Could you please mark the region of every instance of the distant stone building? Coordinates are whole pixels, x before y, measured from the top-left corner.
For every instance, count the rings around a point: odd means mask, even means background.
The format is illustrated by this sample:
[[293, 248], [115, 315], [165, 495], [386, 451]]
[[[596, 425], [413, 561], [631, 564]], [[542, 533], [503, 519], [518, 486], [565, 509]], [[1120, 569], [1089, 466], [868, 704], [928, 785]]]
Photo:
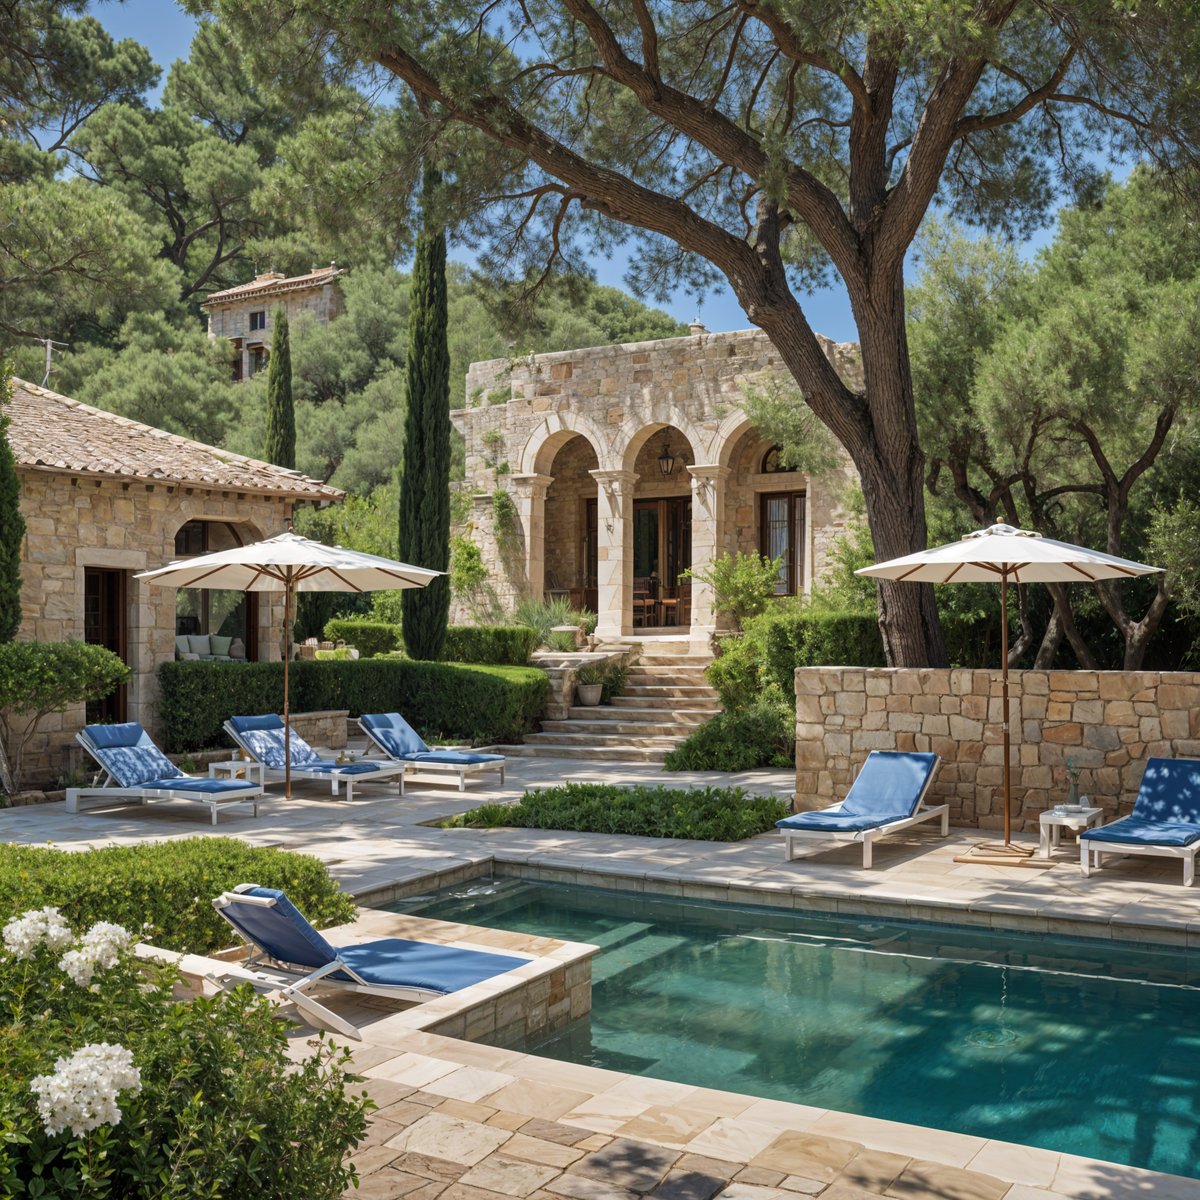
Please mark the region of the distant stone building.
[[273, 271], [258, 275], [251, 282], [209, 295], [201, 305], [208, 318], [208, 337], [228, 339], [236, 351], [233, 370], [235, 380], [246, 380], [267, 363], [272, 332], [272, 313], [282, 305], [290, 324], [302, 312], [311, 312], [319, 323], [328, 323], [344, 311], [342, 295], [337, 281], [345, 272], [332, 264], [328, 267], [316, 268], [306, 275], [287, 277]]
[[222, 656], [239, 647], [246, 660], [273, 660], [281, 657], [282, 604], [264, 595], [153, 586], [133, 576], [181, 557], [251, 542], [285, 531], [295, 504], [325, 505], [341, 499], [343, 493], [296, 472], [236, 455], [92, 407], [15, 378], [8, 435], [18, 467], [20, 505], [27, 527], [21, 561], [23, 622], [18, 637], [38, 641], [82, 640], [103, 645], [120, 655], [134, 671], [130, 682], [110, 698], [49, 721], [40, 745], [31, 747], [29, 774], [53, 777], [64, 767], [64, 750], [86, 720], [136, 720], [153, 730], [156, 724], [157, 666], [178, 654], [177, 638], [217, 639]]
[[[778, 593], [806, 593], [826, 569], [832, 544], [847, 525], [847, 486], [858, 481], [849, 459], [823, 478], [783, 469], [777, 449], [754, 428], [741, 407], [744, 385], [774, 372], [786, 377], [778, 353], [764, 334], [754, 331], [712, 334], [695, 324], [692, 336], [476, 363], [467, 372], [467, 406], [451, 414], [466, 443], [466, 487], [472, 499], [471, 513], [454, 529], [479, 544], [500, 600], [508, 605], [526, 596], [562, 596], [599, 614], [598, 635], [612, 640], [653, 631], [690, 634], [694, 649], [705, 650], [718, 625], [708, 585], [678, 578], [687, 567], [701, 570], [726, 551], [756, 551], [782, 559]], [[862, 386], [858, 346], [822, 340], [827, 356], [848, 383]], [[460, 602], [454, 618], [469, 619]]]

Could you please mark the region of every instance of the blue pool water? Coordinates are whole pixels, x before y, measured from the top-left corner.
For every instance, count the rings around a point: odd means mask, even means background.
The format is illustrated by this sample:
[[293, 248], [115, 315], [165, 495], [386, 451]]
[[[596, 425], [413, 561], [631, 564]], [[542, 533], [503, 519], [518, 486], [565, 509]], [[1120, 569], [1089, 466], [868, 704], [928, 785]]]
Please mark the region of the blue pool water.
[[677, 1081], [962, 1132], [1200, 1177], [1200, 955], [1099, 941], [997, 933], [972, 928], [806, 915], [748, 906], [698, 903], [587, 888], [501, 880], [474, 882], [394, 906], [433, 917], [596, 944], [592, 1015], [525, 1049], [545, 1056]]

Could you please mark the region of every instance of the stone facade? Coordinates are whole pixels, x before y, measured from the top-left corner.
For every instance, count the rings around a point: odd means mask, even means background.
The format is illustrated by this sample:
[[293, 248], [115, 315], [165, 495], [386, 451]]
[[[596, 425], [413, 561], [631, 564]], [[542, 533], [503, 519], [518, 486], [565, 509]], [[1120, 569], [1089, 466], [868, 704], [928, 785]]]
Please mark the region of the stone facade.
[[[210, 339], [225, 338], [235, 350], [234, 378], [241, 380], [249, 379], [265, 361], [273, 333], [273, 315], [276, 308], [283, 307], [290, 325], [303, 313], [311, 313], [318, 323], [326, 324], [345, 311], [342, 293], [337, 281], [344, 272], [332, 265], [324, 268], [315, 268], [306, 276], [286, 277], [276, 271], [259, 274], [252, 282], [209, 295], [200, 307], [208, 316], [208, 332]], [[262, 315], [252, 321], [252, 313]]]
[[[832, 543], [847, 525], [846, 494], [856, 477], [848, 459], [822, 477], [763, 469], [768, 446], [740, 408], [745, 385], [775, 375], [787, 378], [778, 353], [759, 331], [712, 334], [702, 330], [686, 337], [477, 363], [468, 371], [466, 407], [451, 414], [465, 441], [469, 511], [454, 529], [479, 545], [499, 602], [506, 607], [526, 597], [562, 591], [597, 608], [601, 638], [619, 638], [633, 633], [634, 502], [659, 498], [690, 502], [690, 554], [692, 569], [702, 569], [723, 552], [759, 550], [761, 542], [761, 497], [768, 493], [804, 494], [805, 518], [798, 556], [804, 559], [799, 590], [808, 590], [826, 568]], [[695, 579], [691, 585], [689, 626], [694, 644], [705, 649], [717, 624], [708, 587]], [[851, 386], [862, 387], [857, 346], [821, 341], [828, 357]], [[676, 460], [668, 476], [658, 464], [665, 452]], [[497, 513], [510, 512], [509, 526], [498, 528]], [[470, 615], [460, 604], [452, 616], [463, 621]], [[494, 499], [498, 490], [508, 493], [502, 507]]]
[[[802, 809], [822, 808], [841, 798], [870, 750], [933, 751], [944, 760], [931, 790], [931, 802], [950, 803], [953, 823], [987, 829], [1003, 828], [1001, 671], [821, 667], [796, 670], [796, 807]], [[1179, 672], [1023, 671], [1010, 672], [1011, 806], [1013, 829], [1037, 832], [1039, 813], [1067, 799], [1068, 759], [1079, 774], [1079, 791], [1105, 810], [1105, 821], [1131, 812], [1147, 757], [1200, 757], [1200, 674]]]

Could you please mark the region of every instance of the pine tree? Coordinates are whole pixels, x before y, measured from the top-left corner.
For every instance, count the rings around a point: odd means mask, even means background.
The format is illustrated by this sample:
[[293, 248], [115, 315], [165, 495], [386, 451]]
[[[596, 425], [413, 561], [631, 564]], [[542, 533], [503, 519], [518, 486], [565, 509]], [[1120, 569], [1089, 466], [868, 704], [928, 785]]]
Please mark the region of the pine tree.
[[[400, 494], [399, 552], [402, 560], [421, 567], [447, 571], [449, 564], [449, 477], [450, 457], [449, 368], [445, 233], [431, 210], [441, 174], [433, 168], [425, 169], [423, 226], [417, 242], [411, 287], [407, 380], [406, 436]], [[407, 652], [414, 659], [437, 659], [442, 651], [448, 619], [450, 594], [448, 576], [441, 576], [422, 589], [406, 589], [402, 595], [402, 629]]]
[[265, 459], [276, 465], [294, 469], [296, 464], [296, 438], [288, 323], [285, 311], [278, 307], [273, 316], [273, 332], [268, 373]]
[[6, 367], [0, 375], [0, 643], [12, 641], [17, 634], [21, 621], [20, 551], [26, 528], [19, 507], [19, 487], [15, 459], [8, 441], [7, 431], [9, 420], [3, 408], [11, 399], [11, 377]]

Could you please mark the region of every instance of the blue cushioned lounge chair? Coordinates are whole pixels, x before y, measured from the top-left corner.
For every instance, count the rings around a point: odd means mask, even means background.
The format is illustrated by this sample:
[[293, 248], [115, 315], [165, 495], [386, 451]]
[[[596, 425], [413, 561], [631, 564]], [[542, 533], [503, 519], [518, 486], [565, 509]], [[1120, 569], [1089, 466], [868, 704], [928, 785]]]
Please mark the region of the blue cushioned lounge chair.
[[1200, 847], [1200, 760], [1150, 758], [1146, 764], [1133, 811], [1130, 815], [1103, 826], [1082, 831], [1079, 839], [1082, 874], [1088, 876], [1092, 867], [1100, 868], [1103, 854], [1175, 857], [1183, 861], [1183, 885], [1192, 886], [1195, 878], [1195, 859]]
[[842, 803], [826, 809], [797, 813], [776, 823], [784, 835], [788, 860], [794, 859], [796, 843], [810, 849], [814, 841], [861, 842], [863, 846], [863, 868], [871, 868], [873, 859], [873, 843], [883, 836], [940, 817], [942, 837], [949, 834], [949, 805], [925, 806], [924, 799], [941, 760], [933, 753], [871, 751]]
[[505, 756], [496, 754], [430, 748], [399, 713], [365, 714], [359, 720], [359, 724], [368, 738], [393, 762], [402, 766], [401, 791], [403, 796], [405, 775], [418, 772], [433, 771], [457, 774], [460, 791], [465, 791], [466, 775], [488, 771], [498, 771], [500, 785], [504, 782]]
[[77, 813], [81, 801], [99, 799], [108, 804], [127, 802], [147, 803], [152, 800], [187, 800], [207, 805], [210, 810], [212, 824], [216, 825], [219, 810], [249, 804], [257, 816], [257, 802], [264, 792], [261, 787], [246, 781], [189, 777], [159, 749], [139, 723], [85, 726], [75, 737], [101, 768], [97, 781], [92, 787], [67, 789], [66, 808], [69, 813]]
[[[293, 779], [330, 781], [332, 795], [337, 796], [339, 783], [345, 787], [347, 800], [352, 800], [355, 783], [378, 782], [400, 776], [403, 781], [403, 768], [377, 761], [340, 764], [330, 759], [322, 759], [306, 741], [291, 728], [290, 733], [291, 757], [291, 775]], [[285, 756], [284, 723], [276, 713], [257, 716], [229, 718], [222, 726], [237, 745], [263, 766], [265, 779], [273, 782], [285, 779]]]
[[249, 960], [209, 980], [226, 988], [243, 981], [278, 994], [279, 999], [290, 1002], [317, 1023], [357, 1039], [361, 1036], [357, 1028], [315, 1000], [311, 993], [320, 989], [334, 989], [420, 1002], [457, 991], [515, 969], [532, 960], [528, 957], [473, 950], [427, 942], [390, 938], [337, 947], [331, 944], [309, 923], [282, 891], [245, 883], [213, 900], [214, 908], [253, 949]]

